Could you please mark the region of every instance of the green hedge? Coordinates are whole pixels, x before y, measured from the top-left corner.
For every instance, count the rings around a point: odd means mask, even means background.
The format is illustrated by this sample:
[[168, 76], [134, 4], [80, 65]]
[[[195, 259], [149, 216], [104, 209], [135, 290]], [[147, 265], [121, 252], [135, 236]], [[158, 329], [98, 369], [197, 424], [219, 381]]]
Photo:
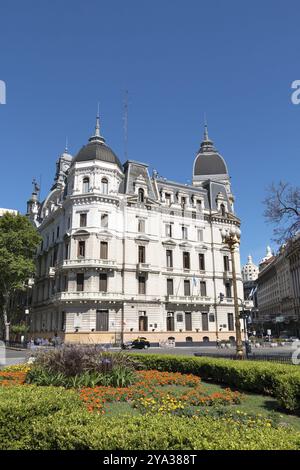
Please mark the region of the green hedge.
[[132, 354], [148, 369], [157, 369], [159, 370], [194, 374], [199, 376], [204, 379], [211, 380], [215, 382], [228, 385], [237, 389], [274, 396], [277, 399], [280, 406], [287, 410], [295, 412], [300, 412], [300, 366], [286, 365], [265, 362], [235, 361], [227, 359], [203, 357], [194, 357], [167, 355], [151, 354]]
[[0, 388], [0, 450], [14, 449], [29, 450], [156, 450], [235, 449], [300, 449], [300, 434], [285, 428], [260, 427], [250, 428], [244, 424], [228, 422], [208, 417], [193, 418], [155, 415], [151, 416], [133, 416], [107, 417], [88, 412], [79, 400], [76, 393], [55, 387], [16, 386], [7, 388]]

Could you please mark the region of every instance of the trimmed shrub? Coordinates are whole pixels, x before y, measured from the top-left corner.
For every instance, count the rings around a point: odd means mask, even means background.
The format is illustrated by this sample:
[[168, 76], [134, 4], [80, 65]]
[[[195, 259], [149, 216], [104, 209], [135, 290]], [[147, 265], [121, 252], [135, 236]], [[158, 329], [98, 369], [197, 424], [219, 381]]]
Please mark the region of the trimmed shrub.
[[278, 401], [279, 405], [286, 410], [296, 412], [300, 410], [300, 369], [298, 366], [277, 364], [264, 362], [233, 361], [228, 359], [203, 357], [193, 357], [149, 354], [147, 355], [136, 355], [132, 354], [133, 357], [138, 357], [139, 361], [148, 369], [156, 369], [164, 371], [168, 371], [194, 374], [199, 376], [203, 379], [211, 380], [215, 382], [228, 385], [236, 388], [242, 390], [274, 396]]
[[105, 418], [97, 415], [76, 411], [69, 415], [62, 411], [48, 418], [44, 417], [31, 423], [25, 436], [15, 444], [15, 448], [27, 450], [159, 450], [229, 450], [258, 449], [262, 450], [281, 449], [300, 449], [300, 434], [284, 428], [258, 427], [252, 429], [242, 423], [234, 423], [208, 417], [191, 418], [170, 416], [148, 416], [145, 423], [145, 417], [139, 417]]
[[84, 406], [81, 401], [79, 396], [76, 392], [63, 389], [63, 388], [27, 386], [20, 386], [0, 387], [0, 449], [18, 449], [18, 441], [26, 437], [30, 438], [30, 431], [35, 421], [44, 417], [48, 420], [49, 416], [53, 416], [62, 409], [66, 415], [80, 410], [84, 410]]

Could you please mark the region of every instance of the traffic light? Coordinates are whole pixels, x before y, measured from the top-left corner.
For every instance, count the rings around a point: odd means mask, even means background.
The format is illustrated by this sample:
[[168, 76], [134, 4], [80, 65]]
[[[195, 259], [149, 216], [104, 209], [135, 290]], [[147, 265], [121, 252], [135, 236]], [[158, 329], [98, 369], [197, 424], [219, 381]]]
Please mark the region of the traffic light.
[[224, 299], [224, 294], [222, 293], [219, 294], [220, 300], [221, 303]]

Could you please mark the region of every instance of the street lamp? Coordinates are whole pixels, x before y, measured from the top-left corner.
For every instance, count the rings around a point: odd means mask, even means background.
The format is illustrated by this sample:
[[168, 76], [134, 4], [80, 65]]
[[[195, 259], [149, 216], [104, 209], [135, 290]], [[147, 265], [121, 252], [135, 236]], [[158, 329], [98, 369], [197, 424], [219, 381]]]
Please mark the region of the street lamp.
[[236, 352], [237, 358], [243, 358], [243, 347], [242, 342], [240, 322], [239, 307], [237, 289], [236, 273], [234, 253], [235, 253], [235, 247], [240, 244], [240, 240], [241, 232], [238, 227], [233, 225], [230, 229], [223, 228], [221, 231], [222, 240], [229, 248], [231, 254], [232, 266], [232, 279], [233, 283], [234, 303], [235, 318], [236, 340]]

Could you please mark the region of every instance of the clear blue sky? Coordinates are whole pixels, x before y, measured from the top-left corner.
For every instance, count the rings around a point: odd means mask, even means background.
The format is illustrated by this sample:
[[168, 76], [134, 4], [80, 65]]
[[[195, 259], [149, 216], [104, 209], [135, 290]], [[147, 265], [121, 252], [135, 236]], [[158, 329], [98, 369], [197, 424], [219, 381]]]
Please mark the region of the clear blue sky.
[[272, 236], [272, 228], [264, 223], [262, 202], [267, 186], [273, 181], [284, 180], [299, 184], [300, 106], [291, 104], [291, 82], [300, 78], [300, 1], [256, 0], [184, 0], [108, 0], [1, 0], [0, 55], [0, 78], [7, 84], [7, 105], [0, 105], [0, 207], [10, 207], [25, 211], [33, 176], [38, 179], [42, 174], [42, 196], [46, 194], [52, 182], [57, 157], [63, 150], [67, 134], [70, 152], [74, 154], [85, 144], [93, 129], [97, 103], [101, 103], [102, 131], [108, 143], [124, 161], [122, 110], [123, 90], [129, 89], [129, 115], [128, 140], [129, 158], [146, 162], [168, 178], [184, 182], [191, 179], [193, 160], [203, 135], [203, 113], [207, 114], [210, 136], [227, 162], [236, 199], [236, 210], [242, 221], [242, 262], [250, 251], [256, 261], [262, 257]]

